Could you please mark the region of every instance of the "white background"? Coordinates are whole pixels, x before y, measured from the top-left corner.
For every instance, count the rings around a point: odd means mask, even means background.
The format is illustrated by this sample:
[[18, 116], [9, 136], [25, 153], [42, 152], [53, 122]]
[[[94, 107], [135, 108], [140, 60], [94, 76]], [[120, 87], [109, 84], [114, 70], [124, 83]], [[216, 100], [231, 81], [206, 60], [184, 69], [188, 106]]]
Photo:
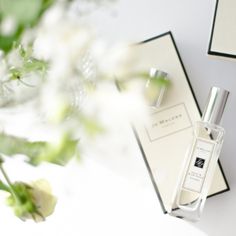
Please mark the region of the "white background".
[[123, 0], [117, 2], [117, 6], [112, 9], [109, 17], [103, 12], [99, 13], [94, 22], [98, 27], [102, 35], [108, 36], [112, 40], [120, 40], [127, 39], [136, 42], [144, 40], [170, 30], [172, 31], [185, 67], [201, 109], [203, 109], [208, 92], [211, 86], [218, 86], [227, 89], [231, 92], [222, 122], [222, 126], [226, 129], [225, 141], [220, 159], [231, 189], [229, 192], [213, 197], [207, 201], [204, 213], [200, 222], [193, 225], [209, 235], [236, 235], [236, 224], [235, 220], [236, 204], [236, 173], [235, 169], [236, 163], [235, 151], [236, 129], [235, 125], [236, 115], [235, 103], [236, 99], [236, 61], [218, 59], [209, 57], [207, 53], [216, 1], [212, 0], [207, 1], [203, 0], [134, 0]]
[[227, 133], [221, 157], [222, 164], [232, 191], [214, 197], [208, 200], [200, 222], [196, 224], [190, 224], [184, 221], [163, 214], [136, 143], [130, 132], [130, 143], [134, 150], [129, 159], [107, 160], [96, 161], [90, 158], [86, 159], [78, 166], [72, 163], [64, 169], [60, 167], [41, 165], [37, 171], [19, 161], [7, 161], [6, 167], [12, 178], [27, 180], [31, 178], [45, 177], [50, 181], [59, 200], [57, 206], [56, 211], [45, 223], [35, 224], [31, 221], [23, 223], [13, 216], [11, 210], [1, 202], [0, 206], [1, 218], [0, 223], [1, 235], [67, 235], [72, 236], [76, 235], [87, 236], [99, 235], [103, 236], [108, 235], [141, 235], [145, 236], [156, 235], [206, 235], [219, 236], [223, 235], [232, 236], [236, 235], [235, 213], [236, 209], [236, 173], [235, 169], [236, 163], [234, 152], [234, 143], [236, 139], [234, 122], [236, 114], [235, 108], [236, 76], [236, 62], [224, 60], [212, 59], [207, 56], [207, 50], [215, 4], [215, 1], [193, 0], [121, 0], [108, 8], [99, 9], [91, 17], [92, 23], [97, 29], [100, 35], [113, 41], [127, 40], [137, 42], [157, 35], [170, 30], [172, 31], [196, 96], [202, 109], [210, 87], [214, 85], [228, 89], [232, 92], [224, 115], [223, 124]]

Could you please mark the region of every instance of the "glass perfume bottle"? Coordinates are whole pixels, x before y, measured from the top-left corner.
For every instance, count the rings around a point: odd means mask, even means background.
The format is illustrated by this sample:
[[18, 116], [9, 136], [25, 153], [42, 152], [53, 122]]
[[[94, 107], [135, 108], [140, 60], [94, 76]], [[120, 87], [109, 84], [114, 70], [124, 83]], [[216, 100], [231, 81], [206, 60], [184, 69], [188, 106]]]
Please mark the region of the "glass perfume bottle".
[[224, 138], [224, 129], [219, 125], [227, 100], [229, 93], [228, 91], [216, 87], [212, 87], [208, 97], [207, 104], [201, 120], [194, 125], [193, 140], [187, 152], [186, 161], [183, 172], [178, 185], [173, 204], [175, 208], [171, 213], [171, 214], [181, 218], [185, 218], [192, 221], [196, 221], [199, 220], [201, 214], [205, 203], [212, 180], [214, 176], [215, 170], [222, 146]]
[[150, 78], [147, 81], [145, 85], [145, 88], [144, 92], [145, 96], [147, 99], [148, 103], [151, 107], [155, 109], [160, 107], [163, 101], [167, 88], [168, 85], [170, 81], [168, 74], [168, 73], [165, 72], [157, 69], [155, 68], [151, 68], [149, 72], [149, 74]]

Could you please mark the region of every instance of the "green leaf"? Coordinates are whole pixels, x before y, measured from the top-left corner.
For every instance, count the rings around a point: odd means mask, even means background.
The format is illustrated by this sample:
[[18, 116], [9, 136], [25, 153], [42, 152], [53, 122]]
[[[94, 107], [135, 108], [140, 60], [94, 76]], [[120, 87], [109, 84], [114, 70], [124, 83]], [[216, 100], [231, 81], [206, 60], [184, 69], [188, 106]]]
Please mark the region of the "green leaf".
[[1, 190], [11, 193], [10, 188], [0, 180], [0, 190]]
[[93, 136], [101, 133], [104, 132], [104, 129], [100, 123], [95, 120], [97, 119], [92, 118], [81, 113], [78, 116], [82, 126], [88, 135]]
[[38, 213], [36, 203], [35, 205], [34, 200], [30, 191], [31, 187], [28, 185], [21, 182], [15, 182], [12, 186], [12, 187], [14, 190], [15, 195], [11, 194], [7, 199], [7, 204], [13, 208], [16, 216], [17, 216], [23, 220], [33, 214]]
[[19, 38], [21, 35], [23, 31], [23, 27], [19, 26], [15, 32], [11, 35], [7, 36], [3, 35], [0, 34], [0, 49], [7, 53], [8, 52], [12, 49], [13, 44], [19, 40]]
[[66, 134], [60, 138], [59, 142], [55, 143], [47, 143], [45, 147], [40, 154], [30, 160], [30, 164], [37, 165], [45, 161], [60, 165], [65, 165], [70, 159], [76, 155], [77, 149], [78, 140], [75, 140], [71, 139], [69, 135]]
[[13, 17], [18, 24], [20, 25], [31, 24], [39, 15], [42, 5], [42, 1], [40, 0], [0, 0], [1, 15], [2, 13], [3, 17]]
[[[32, 47], [30, 46], [25, 49], [21, 44], [18, 44], [14, 42], [13, 47], [16, 52], [19, 56], [19, 59], [21, 63], [21, 66], [15, 67], [15, 65], [14, 64], [10, 64], [8, 65], [9, 69], [9, 76], [10, 80], [21, 80], [21, 82], [24, 82], [20, 79], [23, 79], [29, 75], [36, 74], [43, 78], [46, 74], [48, 67], [48, 63], [45, 61], [37, 59], [32, 56]], [[26, 82], [25, 85], [27, 85]]]
[[11, 50], [14, 43], [15, 42], [19, 42], [22, 34], [26, 28], [36, 26], [44, 12], [56, 1], [54, 0], [0, 0], [0, 24], [6, 17], [10, 17], [14, 20], [16, 24], [16, 30], [10, 35], [5, 36], [0, 34], [0, 49], [7, 53]]
[[26, 139], [13, 136], [7, 135], [3, 133], [0, 133], [0, 153], [10, 156], [17, 154], [21, 154], [25, 155], [29, 158], [28, 162], [34, 165], [38, 165], [43, 162], [48, 162], [61, 165], [65, 165], [76, 153], [77, 149], [78, 140], [73, 140], [70, 136], [66, 134], [60, 138], [59, 143], [52, 143], [40, 141], [36, 142], [31, 142]]
[[23, 154], [27, 156], [31, 159], [33, 158], [41, 152], [45, 148], [46, 144], [45, 142], [30, 142], [25, 139], [7, 135], [4, 133], [0, 133], [0, 152], [6, 155], [11, 156], [17, 154]]
[[38, 180], [31, 183], [30, 185], [26, 183], [22, 182], [15, 182], [10, 186], [13, 190], [10, 195], [7, 199], [8, 206], [12, 207], [16, 216], [23, 220], [32, 219], [37, 222], [45, 220], [45, 218], [53, 213], [57, 202], [57, 198], [53, 195], [52, 195], [50, 186], [48, 182], [44, 180]]

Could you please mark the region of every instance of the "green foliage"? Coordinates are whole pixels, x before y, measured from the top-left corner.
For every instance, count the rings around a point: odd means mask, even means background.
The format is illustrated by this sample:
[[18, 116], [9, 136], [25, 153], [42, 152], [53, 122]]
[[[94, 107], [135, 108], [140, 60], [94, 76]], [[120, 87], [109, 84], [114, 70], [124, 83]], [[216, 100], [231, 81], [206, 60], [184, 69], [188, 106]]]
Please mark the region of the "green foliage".
[[13, 136], [7, 135], [3, 133], [0, 133], [0, 153], [10, 156], [17, 154], [22, 154], [28, 157], [28, 162], [34, 165], [38, 165], [43, 162], [48, 162], [61, 165], [65, 165], [71, 158], [75, 156], [78, 141], [72, 139], [69, 135], [65, 135], [56, 143], [50, 143], [41, 141], [35, 142], [31, 142], [26, 139]]
[[[22, 93], [20, 97], [16, 97], [15, 93], [18, 88], [20, 89], [27, 86], [33, 88], [30, 92], [30, 97], [35, 99], [35, 96], [39, 90], [47, 74], [48, 67], [48, 63], [42, 60], [36, 59], [33, 55], [31, 46], [26, 47], [28, 48], [23, 48], [22, 45], [17, 45], [15, 42], [13, 48], [11, 51], [11, 53], [7, 54], [0, 62], [5, 68], [6, 72], [4, 77], [0, 78], [0, 95], [3, 99], [0, 100], [0, 107], [9, 106], [14, 106], [19, 104], [25, 101], [29, 101], [29, 93]], [[17, 87], [15, 86], [17, 83]]]
[[14, 42], [18, 41], [18, 40], [21, 35], [23, 31], [23, 28], [19, 26], [17, 30], [10, 35], [2, 35], [0, 32], [0, 49], [4, 51], [5, 53], [9, 52], [12, 48]]
[[80, 113], [79, 112], [78, 118], [80, 122], [82, 127], [83, 127], [85, 131], [88, 135], [93, 136], [101, 133], [104, 132], [104, 129], [100, 123], [96, 121], [97, 120], [93, 117], [89, 117], [84, 114]]
[[[8, 193], [7, 201], [6, 201], [9, 206], [12, 207], [16, 216], [23, 220], [32, 219], [37, 222], [41, 221], [46, 219], [44, 218], [52, 214], [55, 208], [57, 200], [51, 193], [51, 189], [49, 183], [43, 179], [35, 181], [30, 185], [22, 182], [16, 182], [12, 183], [9, 178], [3, 166], [3, 162], [0, 163], [0, 170], [4, 178], [5, 178], [6, 184], [0, 180], [0, 190]], [[2, 159], [1, 155], [0, 157], [1, 161]]]
[[76, 140], [71, 139], [71, 138], [67, 133], [60, 138], [59, 142], [53, 143], [45, 143], [44, 147], [39, 154], [33, 158], [30, 159], [30, 163], [34, 165], [37, 165], [44, 161], [45, 161], [60, 165], [65, 165], [70, 159], [76, 155], [78, 156], [76, 152], [77, 148], [78, 141]]
[[13, 208], [14, 210], [15, 215], [24, 220], [26, 218], [32, 217], [34, 220], [36, 215], [42, 217], [43, 219], [43, 217], [38, 210], [32, 193], [31, 188], [30, 186], [24, 183], [20, 182], [15, 182], [13, 185], [3, 167], [3, 163], [1, 163], [0, 166], [0, 170], [2, 173], [7, 183], [8, 184], [6, 184], [1, 181], [0, 182], [0, 190], [5, 191], [9, 193], [9, 197], [7, 199], [7, 204]]
[[2, 22], [7, 18], [11, 18], [15, 23], [15, 28], [10, 35], [4, 35], [0, 33], [0, 48], [5, 52], [9, 52], [12, 48], [14, 42], [18, 42], [21, 36], [25, 29], [35, 26], [38, 22], [45, 10], [53, 4], [55, 0], [0, 0], [0, 18]]
[[[39, 60], [33, 57], [32, 51], [32, 47], [23, 48], [20, 43], [21, 37], [25, 30], [36, 26], [44, 12], [57, 0], [0, 0], [0, 50], [4, 51], [4, 61], [7, 65], [7, 76], [1, 81], [0, 88], [9, 84], [17, 80], [26, 85], [30, 85], [25, 83], [24, 78], [33, 73], [40, 73], [42, 78], [47, 71], [49, 64], [45, 61]], [[38, 165], [43, 162], [48, 162], [61, 165], [68, 163], [73, 157], [78, 156], [78, 140], [74, 139], [72, 135], [73, 131], [69, 130], [60, 137], [55, 142], [35, 141], [33, 142], [23, 138], [5, 134], [0, 132], [0, 153], [12, 157], [17, 154], [22, 154], [28, 157], [28, 163], [34, 165]], [[42, 192], [38, 191], [35, 195], [35, 188], [31, 185], [21, 182], [11, 183], [2, 166], [3, 160], [0, 154], [0, 170], [5, 178], [6, 184], [0, 180], [0, 190], [8, 192], [9, 196], [7, 200], [8, 205], [12, 207], [16, 215], [22, 219], [33, 218], [38, 218], [45, 219], [37, 204], [36, 199], [36, 194], [41, 195]], [[62, 124], [70, 115], [75, 117], [77, 122], [88, 135], [93, 136], [104, 131], [103, 127], [98, 123], [94, 117], [87, 116], [81, 112], [76, 113], [71, 105], [60, 103], [60, 108], [57, 112], [53, 111], [55, 114], [54, 124]], [[12, 19], [14, 24], [11, 31], [7, 34], [1, 31], [1, 27], [6, 19]], [[131, 79], [150, 79], [148, 73], [136, 73], [123, 80], [124, 84]], [[167, 86], [169, 82], [162, 78], [152, 80], [154, 89], [161, 86]], [[18, 58], [17, 65], [8, 65], [11, 52], [16, 52]], [[54, 206], [48, 210], [47, 216], [53, 211], [55, 204], [55, 200], [49, 196], [51, 194], [44, 194], [45, 199]], [[110, 0], [83, 0], [88, 2], [103, 3]], [[71, 0], [66, 1], [71, 2]]]
[[10, 80], [18, 80], [22, 79], [31, 73], [37, 74], [35, 73], [40, 73], [42, 77], [44, 76], [46, 72], [48, 67], [48, 63], [42, 60], [37, 59], [32, 56], [32, 49], [33, 48], [29, 47], [26, 49], [23, 48], [22, 45], [17, 45], [19, 46], [14, 46], [16, 51], [18, 51], [20, 59], [22, 66], [15, 67], [14, 65], [9, 65], [9, 76]]
[[7, 135], [4, 133], [0, 133], [0, 152], [6, 155], [11, 156], [17, 154], [23, 154], [29, 157], [29, 159], [31, 159], [35, 158], [35, 156], [39, 155], [45, 147], [45, 142], [30, 142], [25, 139]]
[[0, 180], [0, 190], [5, 191], [11, 193], [11, 191], [9, 187]]
[[32, 216], [32, 218], [36, 218], [36, 215], [38, 215], [43, 218], [44, 218], [38, 210], [33, 198], [31, 186], [28, 185], [22, 182], [16, 182], [11, 186], [14, 192], [14, 194], [10, 194], [10, 195], [7, 199], [7, 204], [13, 208], [15, 215], [23, 220]]
[[2, 0], [0, 1], [1, 11], [1, 15], [4, 17], [14, 17], [15, 21], [20, 25], [23, 25], [32, 24], [39, 15], [42, 5], [43, 2], [40, 0]]

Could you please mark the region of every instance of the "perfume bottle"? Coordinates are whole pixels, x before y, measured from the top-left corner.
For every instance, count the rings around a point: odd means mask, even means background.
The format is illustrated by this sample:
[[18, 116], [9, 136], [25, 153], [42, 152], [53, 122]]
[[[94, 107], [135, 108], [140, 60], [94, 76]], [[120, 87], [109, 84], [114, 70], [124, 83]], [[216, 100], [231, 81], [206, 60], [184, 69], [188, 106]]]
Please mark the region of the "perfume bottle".
[[199, 220], [205, 203], [212, 180], [214, 176], [215, 170], [224, 139], [224, 129], [219, 124], [228, 98], [229, 92], [223, 89], [215, 87], [212, 87], [208, 97], [207, 103], [201, 121], [196, 122], [193, 128], [193, 139], [186, 155], [186, 161], [183, 172], [178, 185], [173, 204], [175, 209], [170, 213], [180, 218], [184, 218], [191, 221], [195, 221]]
[[165, 72], [157, 69], [155, 68], [151, 68], [149, 72], [149, 74], [150, 78], [147, 81], [145, 85], [145, 96], [147, 99], [150, 106], [155, 109], [160, 107], [163, 101], [164, 96], [166, 92], [168, 84], [170, 79], [169, 78], [168, 73]]

